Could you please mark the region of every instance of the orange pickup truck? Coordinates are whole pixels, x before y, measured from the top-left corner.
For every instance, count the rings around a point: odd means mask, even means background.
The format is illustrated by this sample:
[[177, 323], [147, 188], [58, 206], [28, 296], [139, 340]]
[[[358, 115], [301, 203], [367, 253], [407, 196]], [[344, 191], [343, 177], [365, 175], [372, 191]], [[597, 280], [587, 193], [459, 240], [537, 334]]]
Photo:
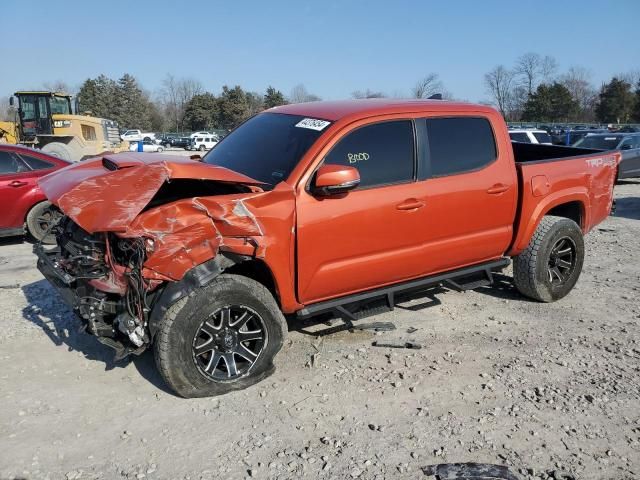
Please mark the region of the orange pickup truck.
[[566, 296], [578, 280], [584, 259], [583, 235], [609, 215], [620, 154], [567, 147], [511, 143], [505, 122], [495, 110], [485, 106], [432, 100], [402, 101], [385, 99], [298, 104], [276, 107], [250, 118], [221, 141], [200, 161], [168, 155], [121, 153], [78, 163], [47, 176], [39, 182], [48, 199], [65, 214], [55, 228], [56, 248], [35, 247], [40, 270], [67, 300], [92, 334], [116, 350], [117, 357], [140, 353], [153, 345], [158, 368], [171, 389], [185, 397], [214, 395], [246, 387], [266, 377], [274, 370], [273, 359], [282, 346], [289, 321], [330, 312], [350, 321], [370, 304], [384, 302], [393, 309], [395, 293], [441, 284], [468, 290], [492, 282], [492, 273], [513, 263], [515, 285], [523, 295], [546, 303]]

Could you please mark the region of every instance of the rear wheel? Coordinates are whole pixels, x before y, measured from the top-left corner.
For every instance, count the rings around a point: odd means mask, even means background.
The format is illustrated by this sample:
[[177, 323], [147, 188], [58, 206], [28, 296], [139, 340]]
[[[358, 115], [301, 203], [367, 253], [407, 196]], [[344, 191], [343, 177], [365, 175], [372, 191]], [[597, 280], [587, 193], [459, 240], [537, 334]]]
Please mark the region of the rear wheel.
[[80, 160], [80, 154], [73, 149], [73, 148], [66, 144], [58, 142], [53, 142], [47, 144], [43, 146], [41, 150], [46, 153], [71, 162]]
[[30, 236], [35, 240], [42, 243], [51, 244], [55, 243], [55, 236], [51, 231], [53, 226], [60, 220], [62, 213], [53, 205], [49, 202], [46, 201], [36, 204], [29, 212], [26, 219], [27, 230]]
[[165, 149], [162, 147], [158, 147], [157, 151], [160, 152], [161, 152]]
[[242, 276], [222, 274], [209, 284], [177, 302], [169, 309], [160, 323], [154, 346], [156, 362], [162, 376], [171, 389], [182, 397], [200, 397], [218, 395], [245, 388], [269, 376], [275, 369], [273, 359], [282, 346], [286, 330], [286, 322], [273, 296], [262, 284]]
[[205, 145], [200, 145], [199, 150], [200, 151], [205, 151], [206, 149]]
[[566, 218], [551, 216], [545, 216], [538, 226], [527, 248], [520, 254], [514, 258], [514, 282], [517, 288], [523, 295], [542, 302], [552, 302], [566, 296], [574, 287], [580, 275], [584, 259], [584, 243], [582, 233], [579, 226], [573, 221]]

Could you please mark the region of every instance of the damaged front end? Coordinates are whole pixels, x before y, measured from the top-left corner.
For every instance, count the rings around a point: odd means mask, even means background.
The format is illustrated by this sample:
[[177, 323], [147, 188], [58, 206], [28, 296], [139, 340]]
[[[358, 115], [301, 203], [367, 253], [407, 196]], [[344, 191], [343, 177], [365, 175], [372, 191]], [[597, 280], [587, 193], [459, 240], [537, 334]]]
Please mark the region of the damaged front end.
[[141, 353], [151, 344], [154, 332], [152, 320], [162, 315], [171, 304], [192, 289], [205, 284], [233, 264], [260, 255], [262, 228], [244, 201], [263, 193], [257, 182], [234, 172], [183, 159], [147, 158], [143, 161], [124, 153], [71, 166], [42, 179], [41, 186], [48, 198], [66, 214], [55, 228], [57, 246], [49, 249], [39, 245], [34, 246], [40, 271], [57, 289], [82, 320], [87, 330], [105, 344], [116, 349], [116, 358]]
[[103, 343], [116, 349], [119, 359], [130, 353], [141, 353], [150, 342], [147, 322], [154, 291], [161, 282], [146, 280], [141, 273], [147, 257], [144, 239], [122, 239], [111, 233], [88, 234], [68, 217], [64, 217], [56, 228], [57, 247], [47, 250], [40, 244], [33, 247], [38, 259], [38, 268], [43, 274], [59, 291], [66, 301], [83, 321], [87, 331], [96, 336]]

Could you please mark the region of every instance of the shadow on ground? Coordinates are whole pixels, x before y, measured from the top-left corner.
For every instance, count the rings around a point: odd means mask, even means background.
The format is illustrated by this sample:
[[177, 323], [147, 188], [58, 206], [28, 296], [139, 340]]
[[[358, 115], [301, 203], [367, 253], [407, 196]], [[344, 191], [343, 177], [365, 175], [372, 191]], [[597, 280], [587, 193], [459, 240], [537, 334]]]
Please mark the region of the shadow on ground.
[[64, 346], [70, 351], [77, 351], [83, 354], [85, 358], [104, 364], [105, 371], [126, 367], [129, 363], [133, 363], [138, 372], [148, 381], [158, 388], [167, 393], [173, 394], [167, 387], [156, 369], [152, 353], [148, 351], [139, 356], [132, 356], [120, 362], [114, 362], [114, 350], [100, 343], [96, 337], [83, 331], [81, 321], [76, 317], [71, 308], [67, 306], [54, 288], [45, 279], [21, 286], [24, 295], [28, 303], [22, 312], [24, 318], [39, 327], [56, 346]]
[[640, 220], [640, 197], [624, 197], [616, 199], [616, 208], [614, 216], [617, 217], [626, 218], [636, 220]]
[[21, 236], [0, 237], [0, 246], [21, 244], [28, 241], [27, 237], [23, 235], [19, 235]]

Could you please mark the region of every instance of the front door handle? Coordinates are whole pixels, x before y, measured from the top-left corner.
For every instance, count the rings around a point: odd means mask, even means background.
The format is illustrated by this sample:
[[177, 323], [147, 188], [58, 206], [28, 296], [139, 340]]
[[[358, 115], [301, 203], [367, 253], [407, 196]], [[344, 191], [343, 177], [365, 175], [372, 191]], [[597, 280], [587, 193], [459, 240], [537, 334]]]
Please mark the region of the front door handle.
[[406, 200], [400, 204], [399, 204], [395, 207], [399, 210], [414, 210], [422, 207], [426, 204], [425, 203], [419, 200], [412, 198]]
[[487, 190], [488, 195], [489, 194], [498, 194], [503, 193], [509, 190], [510, 186], [508, 185], [500, 184], [500, 183], [494, 185]]
[[18, 187], [22, 186], [27, 185], [27, 182], [25, 182], [16, 180], [9, 183], [9, 186], [14, 187]]

